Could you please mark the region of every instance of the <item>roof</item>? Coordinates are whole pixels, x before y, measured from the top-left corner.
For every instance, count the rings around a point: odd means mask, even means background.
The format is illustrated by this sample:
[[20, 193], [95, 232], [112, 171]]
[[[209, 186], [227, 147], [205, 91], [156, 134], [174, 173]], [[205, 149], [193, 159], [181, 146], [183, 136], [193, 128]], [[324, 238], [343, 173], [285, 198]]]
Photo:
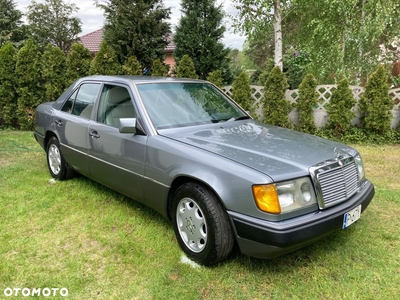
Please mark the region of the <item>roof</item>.
[[[97, 30], [84, 35], [80, 37], [80, 40], [83, 45], [92, 53], [97, 53], [100, 49], [100, 45], [102, 41], [103, 37], [103, 28], [101, 28]], [[174, 52], [175, 48], [175, 44], [173, 42], [173, 34], [169, 33], [167, 37], [168, 44], [164, 50], [166, 53], [170, 53]]]
[[169, 83], [176, 82], [174, 83], [192, 82], [196, 82], [203, 83], [207, 81], [196, 79], [185, 78], [167, 77], [145, 76], [131, 75], [94, 75], [83, 77], [77, 80], [74, 85], [79, 82], [84, 81], [92, 80], [93, 81], [112, 81], [116, 82], [125, 83], [133, 82], [134, 84], [153, 83]]
[[102, 42], [103, 32], [103, 28], [100, 28], [100, 29], [84, 35], [80, 37], [80, 40], [83, 45], [92, 53], [96, 53], [99, 51], [101, 42]]

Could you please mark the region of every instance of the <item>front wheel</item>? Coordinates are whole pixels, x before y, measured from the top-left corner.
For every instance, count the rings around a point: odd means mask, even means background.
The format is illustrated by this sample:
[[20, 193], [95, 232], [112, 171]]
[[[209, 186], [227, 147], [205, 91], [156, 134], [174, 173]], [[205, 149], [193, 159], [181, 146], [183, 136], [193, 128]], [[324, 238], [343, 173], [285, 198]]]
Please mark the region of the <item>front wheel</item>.
[[74, 171], [68, 164], [65, 160], [61, 152], [59, 142], [57, 138], [53, 136], [50, 138], [46, 148], [47, 160], [48, 167], [52, 177], [59, 180], [63, 180], [68, 179], [73, 177]]
[[209, 265], [214, 264], [224, 259], [231, 253], [234, 243], [234, 239], [229, 220], [226, 212], [222, 205], [211, 191], [202, 185], [195, 183], [186, 183], [179, 187], [174, 194], [172, 216], [175, 234], [180, 245], [183, 250], [189, 258], [198, 263], [205, 265]]

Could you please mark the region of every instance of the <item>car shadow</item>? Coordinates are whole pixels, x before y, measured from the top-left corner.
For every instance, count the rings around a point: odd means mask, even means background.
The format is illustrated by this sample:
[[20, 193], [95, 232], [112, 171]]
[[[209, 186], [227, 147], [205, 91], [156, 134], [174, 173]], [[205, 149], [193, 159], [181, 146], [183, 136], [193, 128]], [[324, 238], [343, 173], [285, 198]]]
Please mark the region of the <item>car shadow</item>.
[[[79, 174], [79, 175], [69, 181], [79, 181], [80, 184], [84, 184], [90, 186], [95, 187], [100, 193], [105, 195], [103, 203], [110, 205], [115, 201], [121, 205], [125, 205], [134, 211], [138, 217], [149, 218], [153, 222], [158, 222], [163, 225], [171, 224], [171, 222], [155, 211], [144, 204], [118, 192], [104, 185], [84, 176]], [[172, 224], [171, 229], [172, 231]]]

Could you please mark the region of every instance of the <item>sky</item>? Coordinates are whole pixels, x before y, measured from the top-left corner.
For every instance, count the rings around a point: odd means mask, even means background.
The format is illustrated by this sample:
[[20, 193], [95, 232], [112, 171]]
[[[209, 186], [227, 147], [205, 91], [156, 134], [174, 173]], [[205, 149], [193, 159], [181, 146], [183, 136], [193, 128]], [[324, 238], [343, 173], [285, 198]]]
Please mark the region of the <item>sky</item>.
[[[99, 29], [103, 26], [104, 20], [103, 11], [95, 6], [95, 0], [64, 0], [65, 2], [76, 4], [79, 9], [78, 13], [76, 15], [82, 20], [82, 33], [79, 35], [83, 35]], [[241, 50], [245, 39], [243, 36], [233, 33], [233, 30], [230, 25], [231, 21], [226, 17], [223, 24], [228, 28], [222, 41], [228, 47]], [[173, 32], [176, 24], [177, 25], [181, 15], [180, 8], [180, 0], [164, 0], [163, 2], [165, 7], [171, 7], [171, 17], [170, 21]], [[228, 0], [221, 0], [216, 3], [223, 3], [224, 10], [233, 15], [235, 14], [235, 9], [232, 4], [232, 1]], [[25, 13], [29, 4], [31, 3], [31, 0], [16, 0], [16, 8]], [[35, 2], [44, 3], [44, 0], [37, 0]]]

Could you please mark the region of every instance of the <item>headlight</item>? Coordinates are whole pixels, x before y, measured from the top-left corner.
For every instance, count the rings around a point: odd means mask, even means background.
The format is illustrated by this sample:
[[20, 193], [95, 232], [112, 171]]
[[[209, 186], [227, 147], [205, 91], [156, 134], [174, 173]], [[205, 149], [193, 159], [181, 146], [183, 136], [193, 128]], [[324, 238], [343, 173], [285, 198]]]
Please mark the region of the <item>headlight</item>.
[[280, 214], [303, 208], [310, 205], [313, 205], [317, 203], [315, 194], [313, 187], [309, 178], [302, 178], [297, 180], [265, 185], [255, 185], [252, 187], [253, 191], [253, 195], [257, 206], [261, 211], [273, 214]]
[[365, 173], [362, 159], [360, 155], [356, 155], [358, 156], [355, 156], [355, 161], [358, 171], [359, 181], [363, 181], [365, 178]]

